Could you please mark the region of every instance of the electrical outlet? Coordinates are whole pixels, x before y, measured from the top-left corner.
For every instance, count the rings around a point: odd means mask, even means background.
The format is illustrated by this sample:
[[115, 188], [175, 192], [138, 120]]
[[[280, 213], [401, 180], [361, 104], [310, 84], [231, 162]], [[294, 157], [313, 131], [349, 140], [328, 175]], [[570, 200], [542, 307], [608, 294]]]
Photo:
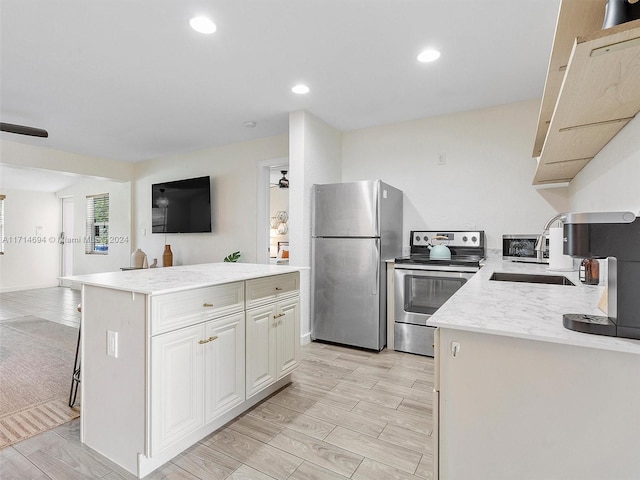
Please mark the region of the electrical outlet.
[[107, 331], [107, 355], [118, 359], [118, 333], [113, 331]]

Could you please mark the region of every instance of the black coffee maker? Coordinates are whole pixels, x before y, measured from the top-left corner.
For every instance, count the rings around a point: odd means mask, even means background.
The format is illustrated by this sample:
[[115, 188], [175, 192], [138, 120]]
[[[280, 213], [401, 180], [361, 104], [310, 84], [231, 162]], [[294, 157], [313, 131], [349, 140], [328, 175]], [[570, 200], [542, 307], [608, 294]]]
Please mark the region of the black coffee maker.
[[586, 333], [640, 339], [640, 218], [630, 212], [603, 212], [601, 213], [568, 213], [564, 222], [564, 254], [574, 257], [607, 258], [608, 264], [608, 317], [582, 314], [563, 314], [563, 324], [566, 328]]
[[624, 23], [638, 19], [640, 19], [640, 2], [636, 2], [632, 3], [630, 0], [608, 0], [605, 10], [605, 16], [602, 29], [605, 29]]

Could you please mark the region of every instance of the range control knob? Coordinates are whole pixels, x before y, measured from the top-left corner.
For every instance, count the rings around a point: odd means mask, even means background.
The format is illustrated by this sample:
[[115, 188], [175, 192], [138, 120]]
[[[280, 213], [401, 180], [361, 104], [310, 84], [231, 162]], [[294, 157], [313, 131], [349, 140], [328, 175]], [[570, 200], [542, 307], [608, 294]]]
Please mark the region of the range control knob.
[[420, 236], [418, 235], [416, 235], [415, 240], [417, 242], [421, 241], [420, 240]]
[[428, 242], [429, 239], [428, 236], [425, 235], [423, 238], [424, 241], [427, 242]]
[[463, 242], [467, 242], [468, 241], [468, 237], [467, 236], [463, 236], [463, 239], [462, 237]]
[[473, 243], [476, 243], [478, 239], [477, 238], [476, 236], [472, 236], [471, 240], [472, 240]]

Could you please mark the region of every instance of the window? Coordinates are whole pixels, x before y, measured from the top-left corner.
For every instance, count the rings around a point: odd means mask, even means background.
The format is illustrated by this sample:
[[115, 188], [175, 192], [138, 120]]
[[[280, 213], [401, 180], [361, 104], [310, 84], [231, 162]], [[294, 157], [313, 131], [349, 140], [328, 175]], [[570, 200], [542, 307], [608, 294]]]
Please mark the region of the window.
[[86, 196], [87, 206], [86, 229], [86, 242], [85, 253], [90, 254], [108, 254], [109, 232], [109, 193], [105, 194]]
[[4, 205], [5, 195], [0, 195], [0, 255], [4, 254], [5, 241], [4, 228]]

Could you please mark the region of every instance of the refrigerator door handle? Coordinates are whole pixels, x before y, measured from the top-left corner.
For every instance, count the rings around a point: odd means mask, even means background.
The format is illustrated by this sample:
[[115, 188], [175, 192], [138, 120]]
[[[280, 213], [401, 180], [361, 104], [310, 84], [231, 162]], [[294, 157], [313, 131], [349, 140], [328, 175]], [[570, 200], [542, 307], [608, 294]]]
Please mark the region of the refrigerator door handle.
[[375, 266], [375, 283], [374, 288], [372, 294], [377, 297], [379, 291], [380, 273], [380, 257], [379, 240], [375, 240], [375, 247], [373, 253], [373, 259]]

